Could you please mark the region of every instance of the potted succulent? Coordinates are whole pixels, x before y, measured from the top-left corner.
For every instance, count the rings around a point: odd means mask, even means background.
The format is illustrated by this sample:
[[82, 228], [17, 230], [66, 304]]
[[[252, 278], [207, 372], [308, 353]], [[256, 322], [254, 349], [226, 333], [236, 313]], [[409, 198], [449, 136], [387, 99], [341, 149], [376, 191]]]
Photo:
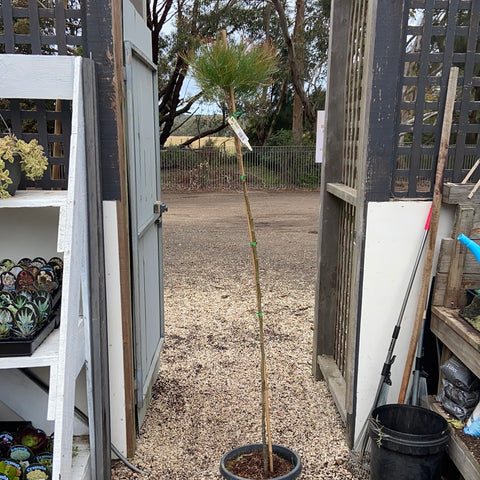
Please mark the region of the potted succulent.
[[49, 439], [45, 432], [41, 429], [30, 426], [25, 426], [15, 435], [16, 441], [20, 444], [25, 446], [31, 449], [35, 455], [39, 453], [39, 452], [43, 452], [47, 447], [49, 443]]
[[[22, 469], [19, 463], [9, 459], [2, 459], [0, 462], [0, 474], [2, 474], [9, 480], [20, 480], [22, 476]], [[0, 479], [5, 478], [0, 476]]]
[[4, 199], [14, 195], [20, 181], [21, 173], [23, 171], [27, 178], [34, 180], [42, 178], [48, 164], [48, 160], [41, 145], [34, 139], [29, 142], [19, 139], [11, 132], [0, 138], [0, 199]]
[[204, 97], [209, 100], [215, 100], [227, 105], [229, 112], [229, 123], [235, 133], [235, 148], [240, 180], [245, 204], [252, 258], [256, 296], [256, 308], [255, 319], [258, 324], [259, 334], [262, 418], [261, 428], [262, 432], [262, 443], [243, 445], [232, 450], [224, 455], [220, 463], [220, 472], [224, 478], [231, 480], [250, 479], [262, 479], [293, 480], [301, 474], [301, 462], [299, 457], [292, 449], [272, 444], [270, 421], [266, 360], [264, 340], [264, 321], [262, 309], [262, 299], [258, 265], [257, 244], [253, 219], [248, 194], [242, 152], [242, 143], [251, 150], [247, 137], [236, 120], [240, 114], [236, 108], [236, 95], [243, 100], [251, 100], [256, 98], [259, 88], [267, 86], [277, 70], [277, 53], [271, 44], [267, 43], [256, 45], [242, 41], [228, 45], [225, 30], [220, 37], [201, 46], [198, 50], [187, 55], [186, 59], [192, 69], [194, 78], [202, 90]]
[[48, 468], [44, 465], [37, 463], [33, 463], [25, 468], [24, 476], [25, 480], [48, 480], [51, 478]]

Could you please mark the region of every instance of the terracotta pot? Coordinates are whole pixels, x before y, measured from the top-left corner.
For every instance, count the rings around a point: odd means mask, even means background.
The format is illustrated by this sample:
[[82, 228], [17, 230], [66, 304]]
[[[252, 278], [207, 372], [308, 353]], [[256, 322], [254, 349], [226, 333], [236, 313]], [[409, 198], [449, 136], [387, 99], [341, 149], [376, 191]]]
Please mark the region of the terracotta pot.
[[[288, 461], [292, 464], [292, 469], [289, 473], [270, 479], [271, 480], [295, 480], [300, 474], [302, 469], [300, 457], [294, 451], [279, 445], [273, 445], [272, 448], [274, 454]], [[262, 444], [251, 444], [243, 446], [234, 449], [225, 454], [221, 460], [220, 467], [220, 472], [223, 477], [228, 480], [249, 480], [231, 473], [226, 467], [227, 463], [243, 454], [258, 450], [262, 450]]]

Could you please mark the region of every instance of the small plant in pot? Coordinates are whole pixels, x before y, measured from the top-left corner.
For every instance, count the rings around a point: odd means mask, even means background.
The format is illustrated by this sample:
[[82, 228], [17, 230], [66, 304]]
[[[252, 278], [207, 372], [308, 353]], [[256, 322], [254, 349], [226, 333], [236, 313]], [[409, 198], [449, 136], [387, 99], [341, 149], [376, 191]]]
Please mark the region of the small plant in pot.
[[192, 68], [194, 78], [202, 90], [204, 98], [226, 104], [230, 113], [229, 122], [235, 132], [235, 148], [238, 167], [245, 205], [252, 258], [256, 297], [256, 306], [255, 319], [258, 324], [259, 335], [262, 418], [261, 428], [262, 432], [262, 443], [241, 446], [225, 454], [220, 463], [220, 472], [224, 478], [231, 480], [249, 479], [253, 480], [260, 479], [293, 480], [301, 474], [301, 462], [299, 456], [291, 449], [272, 443], [264, 336], [264, 316], [262, 310], [262, 299], [259, 275], [256, 234], [248, 194], [242, 152], [242, 142], [251, 150], [248, 139], [236, 120], [239, 114], [236, 108], [236, 99], [249, 100], [256, 99], [260, 88], [268, 85], [277, 70], [277, 53], [270, 43], [255, 45], [242, 41], [228, 45], [225, 30], [220, 35], [215, 41], [204, 44], [197, 51], [186, 56], [186, 60]]
[[23, 172], [27, 178], [34, 180], [42, 178], [46, 169], [48, 164], [48, 160], [41, 145], [34, 139], [28, 142], [18, 139], [13, 133], [10, 133], [0, 138], [0, 199], [4, 199], [14, 195], [20, 181], [21, 172]]

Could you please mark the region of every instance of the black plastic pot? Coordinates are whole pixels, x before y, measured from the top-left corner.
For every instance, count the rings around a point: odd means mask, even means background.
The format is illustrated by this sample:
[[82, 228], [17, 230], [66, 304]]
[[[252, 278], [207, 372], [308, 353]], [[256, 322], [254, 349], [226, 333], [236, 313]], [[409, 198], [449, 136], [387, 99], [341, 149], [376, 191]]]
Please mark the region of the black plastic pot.
[[[292, 449], [278, 445], [272, 445], [273, 453], [286, 460], [292, 464], [292, 470], [287, 474], [269, 479], [272, 480], [295, 480], [300, 474], [302, 469], [300, 457]], [[240, 455], [257, 450], [262, 450], [262, 444], [250, 444], [244, 446], [238, 447], [225, 454], [221, 460], [220, 465], [220, 472], [223, 477], [228, 480], [246, 480], [245, 478], [234, 475], [227, 470], [226, 465], [229, 461], [240, 456]]]
[[438, 414], [427, 409], [420, 407], [401, 404], [389, 404], [374, 409], [369, 424], [369, 435], [372, 439], [371, 446], [370, 480], [436, 480], [440, 478], [441, 472], [442, 460], [449, 441], [449, 433], [447, 421]]

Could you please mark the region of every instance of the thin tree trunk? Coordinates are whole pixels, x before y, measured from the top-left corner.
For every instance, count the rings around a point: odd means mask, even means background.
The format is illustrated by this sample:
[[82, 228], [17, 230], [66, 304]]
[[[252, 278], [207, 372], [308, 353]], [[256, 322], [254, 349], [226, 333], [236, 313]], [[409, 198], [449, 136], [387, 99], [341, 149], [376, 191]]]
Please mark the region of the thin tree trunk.
[[270, 124], [269, 129], [265, 138], [265, 143], [267, 142], [269, 138], [273, 135], [273, 133], [279, 113], [280, 113], [283, 102], [286, 94], [287, 88], [287, 82], [285, 79], [282, 84], [282, 86], [280, 94], [271, 123]]
[[280, 27], [287, 47], [288, 57], [290, 72], [295, 90], [299, 96], [303, 104], [305, 111], [306, 118], [311, 125], [315, 125], [316, 121], [316, 115], [308, 98], [305, 91], [302, 78], [299, 75], [299, 70], [295, 48], [292, 39], [289, 34], [288, 29], [288, 25], [284, 9], [280, 0], [270, 0], [274, 6], [278, 14]]
[[[257, 128], [257, 139], [263, 146], [266, 142], [266, 126], [267, 120], [266, 116], [265, 107], [267, 101], [268, 87], [264, 86], [262, 90], [261, 103], [262, 106], [261, 117], [263, 117], [263, 121], [260, 121]], [[265, 34], [265, 42], [268, 43], [270, 42], [270, 31], [271, 15], [272, 5], [267, 2], [265, 6], [263, 18], [263, 26]]]
[[[305, 0], [296, 0], [296, 12], [293, 39], [296, 57], [295, 62], [298, 70], [297, 72], [299, 79], [303, 82], [304, 78], [305, 62]], [[303, 104], [302, 99], [296, 89], [294, 93], [293, 106], [292, 126], [293, 140], [295, 145], [299, 145], [302, 143], [303, 135]]]

